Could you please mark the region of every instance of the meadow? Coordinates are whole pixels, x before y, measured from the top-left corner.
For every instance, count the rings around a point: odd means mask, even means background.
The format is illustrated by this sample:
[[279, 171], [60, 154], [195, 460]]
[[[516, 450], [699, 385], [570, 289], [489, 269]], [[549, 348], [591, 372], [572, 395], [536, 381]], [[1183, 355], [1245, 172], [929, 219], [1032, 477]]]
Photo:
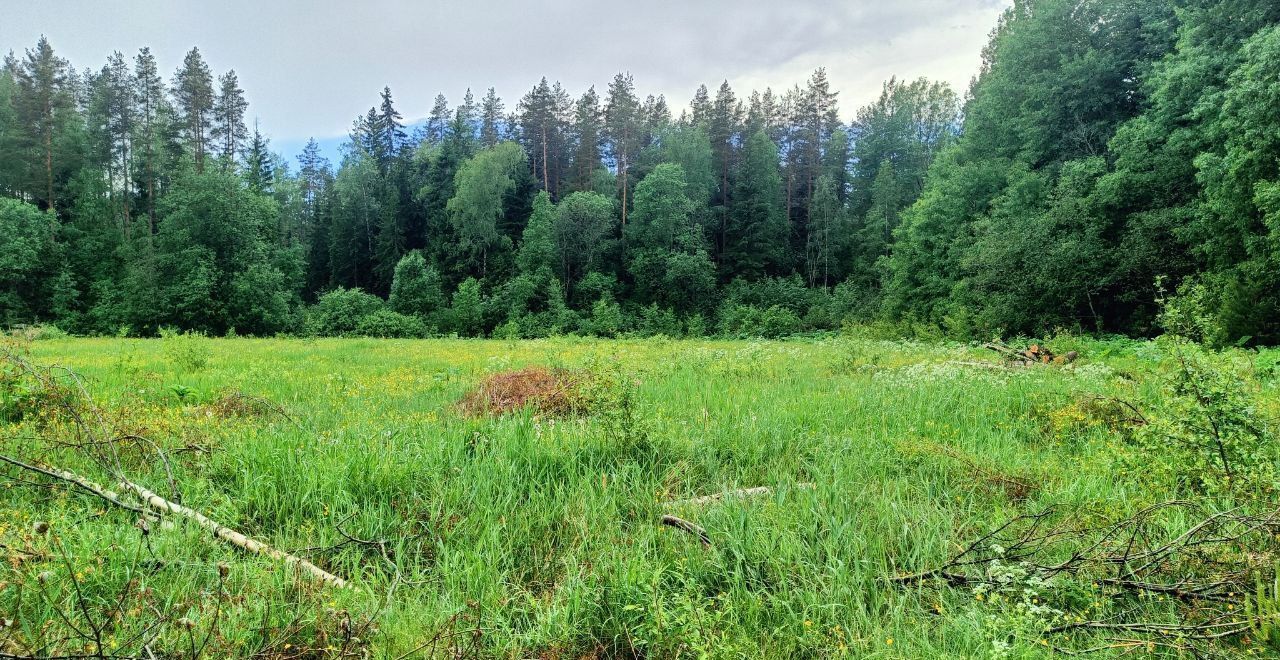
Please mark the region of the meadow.
[[[55, 478], [7, 465], [0, 494], [0, 652], [18, 657], [589, 657], [1043, 657], [1086, 649], [1098, 656], [1271, 654], [1280, 636], [1268, 628], [1280, 597], [1269, 588], [1276, 562], [1274, 421], [1280, 411], [1276, 351], [1209, 351], [1168, 341], [1094, 340], [1062, 335], [1045, 342], [1056, 354], [1079, 353], [1072, 363], [1011, 366], [980, 344], [883, 340], [852, 336], [779, 341], [254, 339], [169, 336], [163, 339], [66, 338], [10, 343], [2, 378], [3, 456], [72, 472], [119, 491], [99, 457], [109, 444], [115, 468], [138, 484], [346, 580], [346, 587], [327, 586], [275, 559], [241, 551], [180, 516], [144, 517]], [[576, 375], [574, 409], [553, 414], [532, 406], [500, 415], [459, 406], [485, 378], [533, 366]], [[665, 514], [696, 525], [707, 537], [661, 523]]]

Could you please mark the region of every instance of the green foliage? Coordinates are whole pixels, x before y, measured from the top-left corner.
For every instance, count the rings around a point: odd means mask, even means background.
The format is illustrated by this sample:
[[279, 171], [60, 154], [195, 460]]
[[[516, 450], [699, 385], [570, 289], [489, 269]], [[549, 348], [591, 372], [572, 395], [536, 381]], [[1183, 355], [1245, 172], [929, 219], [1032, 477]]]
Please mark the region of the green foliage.
[[1256, 387], [1232, 365], [1226, 364], [1211, 353], [1178, 337], [1161, 338], [1170, 354], [1170, 375], [1159, 408], [1147, 415], [1149, 422], [1137, 430], [1136, 439], [1151, 455], [1151, 469], [1168, 472], [1179, 481], [1179, 485], [1194, 492], [1271, 497], [1280, 489], [1280, 475], [1277, 471], [1278, 455], [1265, 430], [1265, 423], [1258, 410]]
[[482, 294], [480, 282], [473, 278], [468, 278], [462, 282], [453, 296], [450, 312], [450, 320], [453, 330], [462, 336], [482, 336], [484, 332], [484, 314], [485, 302]]
[[564, 285], [567, 292], [572, 296], [576, 285], [587, 273], [597, 269], [611, 242], [609, 236], [616, 226], [613, 201], [604, 196], [590, 192], [575, 192], [556, 205], [556, 214], [551, 233], [555, 260], [554, 271], [556, 276]]
[[590, 330], [592, 334], [601, 337], [615, 337], [620, 333], [623, 327], [623, 314], [620, 306], [609, 297], [602, 297], [592, 306], [590, 321]]
[[[719, 309], [785, 307], [808, 329], [831, 329], [848, 319], [980, 339], [995, 333], [1040, 334], [1054, 329], [1151, 335], [1158, 333], [1157, 276], [1164, 276], [1207, 325], [1199, 337], [1215, 345], [1265, 345], [1280, 338], [1280, 219], [1280, 83], [1280, 8], [1262, 0], [1169, 3], [1165, 0], [1018, 0], [1002, 14], [965, 102], [942, 82], [893, 79], [846, 124], [830, 81], [822, 68], [783, 95], [700, 86], [687, 110], [641, 94], [626, 72], [573, 101], [560, 83], [543, 79], [516, 104], [505, 104], [491, 89], [481, 102], [469, 93], [456, 108], [439, 95], [424, 129], [410, 136], [388, 88], [356, 119], [336, 171], [310, 142], [293, 173], [257, 126], [248, 131], [246, 95], [233, 71], [213, 72], [197, 48], [189, 51], [168, 87], [146, 48], [131, 63], [120, 53], [83, 76], [43, 38], [0, 71], [0, 324], [51, 322], [79, 334], [108, 333], [124, 323], [147, 335], [162, 326], [259, 336], [302, 331], [303, 304], [338, 286], [389, 298], [392, 311], [447, 327], [451, 294], [468, 277], [485, 282], [480, 320], [465, 322], [469, 335], [515, 320], [524, 335], [577, 331], [606, 291], [638, 321], [651, 306], [720, 327]], [[798, 276], [808, 289], [792, 301], [738, 301], [736, 283]]]
[[1252, 637], [1265, 648], [1273, 652], [1280, 652], [1280, 574], [1269, 584], [1265, 583], [1261, 577], [1257, 577], [1257, 585], [1254, 592], [1245, 601], [1245, 614], [1248, 618]]
[[720, 333], [727, 336], [739, 338], [779, 338], [800, 332], [803, 326], [800, 318], [791, 310], [778, 305], [762, 308], [751, 305], [735, 304], [727, 304], [727, 308], [721, 310]]
[[34, 321], [47, 311], [42, 303], [42, 277], [53, 265], [50, 261], [54, 255], [54, 241], [56, 230], [56, 217], [40, 211], [36, 206], [11, 199], [0, 198], [0, 323], [7, 325]]
[[376, 296], [357, 289], [339, 288], [321, 295], [315, 306], [309, 309], [307, 328], [311, 334], [330, 336], [353, 336], [358, 334], [363, 318], [385, 310], [384, 302]]
[[782, 272], [788, 264], [786, 211], [783, 207], [782, 182], [778, 166], [778, 148], [764, 131], [758, 131], [749, 137], [743, 149], [737, 187], [722, 247], [722, 262], [727, 273], [749, 279]]
[[429, 318], [432, 314], [445, 307], [445, 298], [439, 273], [434, 266], [429, 266], [420, 251], [413, 251], [402, 258], [396, 267], [388, 302], [392, 310], [400, 314], [419, 317], [421, 319]]
[[208, 368], [212, 353], [207, 337], [202, 333], [190, 331], [183, 332], [172, 328], [162, 327], [159, 332], [164, 353], [171, 367], [185, 374], [194, 374]]
[[455, 195], [446, 203], [457, 243], [453, 248], [459, 251], [462, 265], [467, 268], [467, 272], [483, 278], [488, 274], [491, 253], [510, 250], [512, 240], [501, 232], [500, 223], [505, 214], [508, 195], [516, 189], [517, 179], [527, 168], [524, 152], [517, 143], [504, 142], [482, 151], [462, 165], [455, 177]]
[[388, 309], [378, 309], [360, 318], [356, 325], [354, 334], [367, 337], [386, 338], [424, 338], [431, 334], [423, 320], [419, 317], [404, 314]]

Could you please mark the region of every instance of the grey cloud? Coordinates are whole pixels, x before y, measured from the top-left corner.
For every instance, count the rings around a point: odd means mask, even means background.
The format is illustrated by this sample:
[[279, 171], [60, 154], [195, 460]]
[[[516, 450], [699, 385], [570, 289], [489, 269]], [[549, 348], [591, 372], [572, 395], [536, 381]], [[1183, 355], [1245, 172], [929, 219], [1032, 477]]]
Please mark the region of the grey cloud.
[[406, 117], [425, 116], [438, 92], [457, 102], [468, 85], [477, 92], [494, 85], [510, 109], [543, 74], [577, 94], [593, 83], [601, 91], [616, 71], [631, 71], [641, 93], [665, 93], [675, 107], [683, 107], [701, 82], [713, 88], [727, 78], [742, 98], [754, 87], [782, 89], [803, 81], [815, 66], [827, 66], [846, 117], [875, 96], [884, 77], [927, 75], [963, 86], [977, 69], [982, 44], [1007, 0], [933, 0], [873, 1], [661, 0], [639, 3], [606, 3], [582, 0], [537, 3], [517, 0], [450, 2], [222, 0], [218, 2], [147, 0], [65, 0], [12, 5], [0, 27], [0, 49], [22, 50], [45, 32], [58, 51], [80, 68], [101, 66], [112, 49], [130, 54], [150, 44], [166, 72], [174, 70], [189, 46], [198, 44], [215, 71], [236, 68], [254, 114], [278, 141], [344, 133], [355, 116], [375, 103], [381, 86], [390, 84]]

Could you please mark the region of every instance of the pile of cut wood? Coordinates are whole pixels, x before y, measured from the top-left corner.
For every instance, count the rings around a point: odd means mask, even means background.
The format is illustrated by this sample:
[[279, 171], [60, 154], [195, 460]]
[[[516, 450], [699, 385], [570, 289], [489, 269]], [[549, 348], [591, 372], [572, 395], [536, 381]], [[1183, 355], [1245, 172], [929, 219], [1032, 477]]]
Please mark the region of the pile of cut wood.
[[1074, 350], [1058, 356], [1046, 347], [1036, 344], [1032, 344], [1024, 350], [1019, 350], [1008, 346], [1002, 343], [987, 343], [984, 347], [1000, 354], [1009, 366], [1028, 366], [1036, 364], [1066, 364], [1074, 362], [1078, 357], [1078, 353]]

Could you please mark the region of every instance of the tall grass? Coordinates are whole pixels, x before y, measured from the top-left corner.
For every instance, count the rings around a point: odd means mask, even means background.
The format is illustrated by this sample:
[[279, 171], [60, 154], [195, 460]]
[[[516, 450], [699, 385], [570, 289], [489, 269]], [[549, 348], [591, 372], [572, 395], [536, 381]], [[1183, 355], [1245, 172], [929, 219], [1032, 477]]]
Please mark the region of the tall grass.
[[[337, 592], [306, 584], [272, 561], [241, 553], [180, 522], [139, 532], [134, 515], [82, 494], [10, 481], [0, 491], [0, 542], [10, 561], [0, 572], [0, 617], [15, 621], [0, 637], [51, 654], [85, 653], [84, 640], [62, 640], [80, 597], [103, 605], [124, 590], [149, 590], [135, 616], [108, 625], [103, 649], [120, 648], [148, 624], [147, 602], [186, 621], [167, 625], [153, 650], [184, 656], [371, 653], [375, 658], [452, 653], [481, 657], [924, 657], [1049, 656], [1052, 649], [1009, 625], [1003, 611], [966, 590], [893, 585], [886, 579], [942, 562], [967, 540], [1018, 513], [1066, 503], [1120, 515], [1163, 497], [1138, 479], [1116, 478], [1117, 436], [1090, 419], [1055, 434], [1081, 393], [1140, 399], [1151, 394], [1156, 358], [1140, 344], [1082, 343], [1080, 364], [1040, 369], [980, 369], [957, 363], [990, 358], [971, 346], [839, 339], [788, 342], [359, 340], [209, 339], [189, 336], [162, 340], [58, 339], [34, 343], [34, 360], [69, 366], [84, 377], [98, 405], [168, 454], [181, 502], [252, 536], [304, 555], [356, 585]], [[612, 371], [632, 389], [627, 411], [548, 419], [530, 411], [499, 417], [467, 417], [456, 404], [485, 375], [531, 365]], [[2, 451], [97, 475], [75, 452], [34, 442], [37, 420], [9, 425]], [[169, 477], [154, 453], [138, 447], [126, 466], [134, 480], [167, 494]], [[755, 486], [771, 486], [768, 496], [675, 506], [673, 500]], [[668, 512], [707, 529], [711, 544], [655, 521]], [[230, 392], [270, 402], [279, 409], [230, 410], [217, 403]], [[1000, 486], [1001, 475], [1035, 485], [1019, 495]], [[620, 438], [617, 413], [638, 421]], [[32, 533], [36, 520], [50, 523], [49, 534]]]

